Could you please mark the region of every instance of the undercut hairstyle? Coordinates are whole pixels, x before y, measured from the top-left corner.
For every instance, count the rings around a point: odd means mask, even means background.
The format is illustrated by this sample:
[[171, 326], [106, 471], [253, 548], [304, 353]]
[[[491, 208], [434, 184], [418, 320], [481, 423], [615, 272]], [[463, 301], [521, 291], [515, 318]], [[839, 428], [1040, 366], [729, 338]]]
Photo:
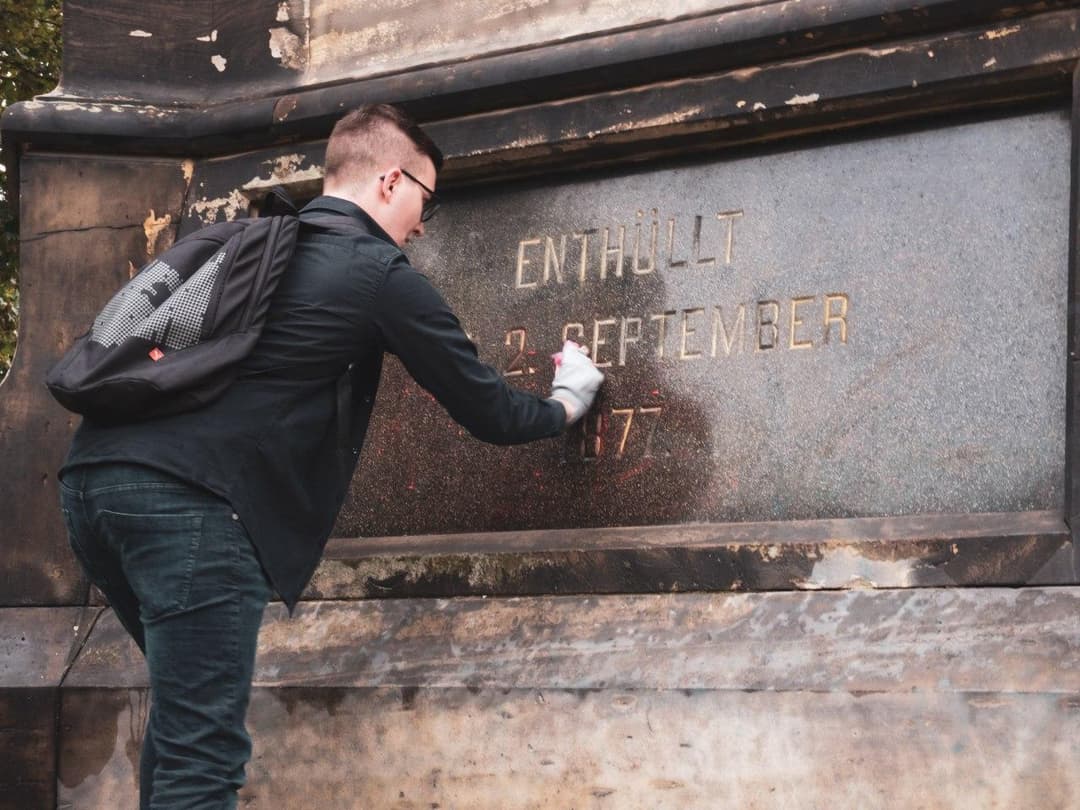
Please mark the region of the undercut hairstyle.
[[334, 127], [327, 144], [325, 159], [325, 180], [340, 184], [363, 183], [370, 175], [391, 163], [397, 163], [407, 170], [417, 171], [419, 159], [430, 158], [437, 172], [441, 169], [443, 162], [442, 152], [431, 139], [407, 113], [395, 106], [387, 104], [373, 104], [359, 107], [342, 117]]

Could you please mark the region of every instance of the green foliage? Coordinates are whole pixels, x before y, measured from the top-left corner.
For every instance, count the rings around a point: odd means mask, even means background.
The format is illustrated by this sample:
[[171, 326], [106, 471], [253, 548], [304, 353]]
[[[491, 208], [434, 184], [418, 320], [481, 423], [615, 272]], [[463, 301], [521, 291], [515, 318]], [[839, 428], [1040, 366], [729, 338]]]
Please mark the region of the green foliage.
[[[58, 0], [0, 0], [0, 112], [10, 104], [48, 92], [57, 85], [61, 64], [61, 25], [62, 3]], [[18, 235], [17, 214], [6, 195], [6, 168], [0, 164], [0, 381], [9, 369], [16, 342], [18, 317]]]

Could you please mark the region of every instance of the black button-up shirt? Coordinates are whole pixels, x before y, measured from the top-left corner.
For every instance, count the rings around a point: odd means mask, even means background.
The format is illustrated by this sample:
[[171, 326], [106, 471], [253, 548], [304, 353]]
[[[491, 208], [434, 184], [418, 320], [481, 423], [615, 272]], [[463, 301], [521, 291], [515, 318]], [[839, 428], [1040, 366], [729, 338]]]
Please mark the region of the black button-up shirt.
[[[303, 228], [293, 260], [276, 291], [261, 340], [244, 363], [240, 378], [220, 399], [197, 411], [123, 426], [102, 426], [85, 419], [76, 434], [63, 471], [78, 465], [111, 462], [138, 463], [157, 468], [216, 493], [229, 501], [249, 532], [268, 577], [291, 610], [316, 568], [348, 488], [366, 431], [379, 380], [384, 351], [395, 354], [418, 383], [427, 390], [474, 436], [490, 443], [513, 444], [556, 435], [564, 428], [565, 412], [561, 404], [511, 387], [498, 370], [479, 361], [476, 349], [440, 294], [410, 263], [390, 237], [357, 205], [324, 195], [306, 206], [301, 216], [350, 216], [356, 226], [330, 230]], [[339, 413], [342, 375], [351, 367], [348, 415]]]

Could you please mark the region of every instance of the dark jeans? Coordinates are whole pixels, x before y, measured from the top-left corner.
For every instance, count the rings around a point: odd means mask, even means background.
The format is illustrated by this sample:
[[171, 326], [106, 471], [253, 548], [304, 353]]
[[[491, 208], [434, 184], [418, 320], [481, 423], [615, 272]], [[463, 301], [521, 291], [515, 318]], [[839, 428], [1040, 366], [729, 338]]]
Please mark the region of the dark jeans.
[[244, 723], [250, 692], [258, 631], [271, 591], [247, 534], [228, 503], [210, 493], [140, 465], [106, 464], [78, 468], [66, 474], [61, 486], [62, 507], [74, 551], [92, 582], [106, 595], [116, 615], [144, 652], [150, 673], [151, 707], [140, 762], [140, 808], [151, 809], [216, 810], [235, 807], [252, 746]]

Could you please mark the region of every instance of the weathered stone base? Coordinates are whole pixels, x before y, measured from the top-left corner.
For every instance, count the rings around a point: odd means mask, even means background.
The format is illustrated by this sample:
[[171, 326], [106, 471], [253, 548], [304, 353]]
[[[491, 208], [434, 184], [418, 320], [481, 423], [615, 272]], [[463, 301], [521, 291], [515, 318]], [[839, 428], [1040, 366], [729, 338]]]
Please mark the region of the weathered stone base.
[[[634, 810], [705, 808], [1075, 808], [1080, 791], [1080, 697], [1045, 694], [955, 693], [748, 692], [697, 690], [637, 690], [264, 688], [256, 692], [248, 718], [257, 743], [240, 806], [252, 808], [523, 808], [615, 808]], [[146, 715], [143, 690], [73, 693], [64, 704], [70, 718], [114, 718], [116, 741], [101, 752], [101, 775], [66, 773], [61, 795], [74, 808], [131, 806], [138, 739], [131, 734]]]
[[[256, 749], [241, 804], [250, 808], [695, 808], [1070, 808], [1080, 802], [1080, 588], [989, 588], [787, 593], [322, 602], [304, 604], [291, 621], [279, 605], [268, 611], [261, 642], [256, 691], [248, 718]], [[145, 673], [111, 614], [103, 616], [62, 691], [59, 806], [89, 808], [134, 806], [138, 743], [146, 711]]]

